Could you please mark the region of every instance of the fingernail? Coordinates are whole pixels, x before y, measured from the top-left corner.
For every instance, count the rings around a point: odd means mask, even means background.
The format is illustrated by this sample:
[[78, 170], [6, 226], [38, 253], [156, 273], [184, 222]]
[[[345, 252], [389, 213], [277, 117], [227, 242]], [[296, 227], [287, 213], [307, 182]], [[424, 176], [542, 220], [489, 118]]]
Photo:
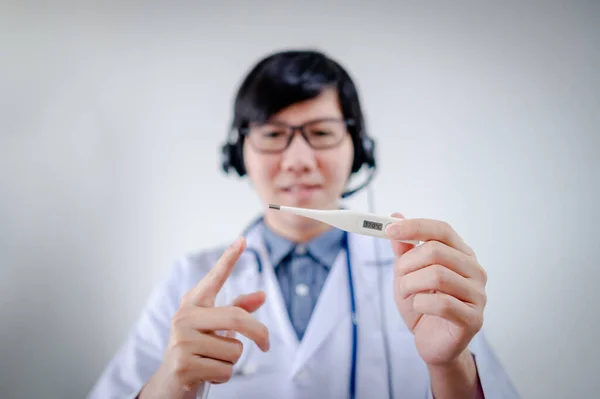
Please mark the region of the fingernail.
[[386, 228], [386, 234], [390, 236], [394, 236], [400, 233], [401, 229], [400, 224], [396, 222], [396, 223], [389, 224]]
[[267, 352], [270, 348], [270, 337], [267, 331], [267, 338], [265, 344], [263, 349], [262, 347], [263, 352]]
[[237, 250], [240, 246], [242, 241], [242, 237], [238, 237], [230, 246], [230, 249], [233, 250]]

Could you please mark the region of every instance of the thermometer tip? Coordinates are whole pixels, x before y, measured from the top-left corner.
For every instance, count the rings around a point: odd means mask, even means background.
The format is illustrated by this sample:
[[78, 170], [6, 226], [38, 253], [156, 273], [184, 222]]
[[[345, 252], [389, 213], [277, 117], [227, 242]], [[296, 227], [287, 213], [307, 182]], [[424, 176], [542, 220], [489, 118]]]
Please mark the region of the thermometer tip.
[[280, 206], [278, 205], [273, 204], [269, 204], [268, 207], [270, 209], [280, 210]]

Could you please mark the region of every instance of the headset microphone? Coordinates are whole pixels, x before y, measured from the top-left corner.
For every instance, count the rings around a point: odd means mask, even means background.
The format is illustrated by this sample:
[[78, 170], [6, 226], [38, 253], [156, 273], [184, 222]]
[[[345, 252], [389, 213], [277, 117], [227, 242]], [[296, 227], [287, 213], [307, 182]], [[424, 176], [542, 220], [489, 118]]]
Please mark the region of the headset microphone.
[[370, 169], [369, 174], [364, 182], [355, 188], [344, 192], [342, 193], [341, 198], [345, 199], [353, 195], [357, 192], [361, 190], [365, 187], [368, 186], [373, 179], [375, 175], [376, 171], [374, 167]]

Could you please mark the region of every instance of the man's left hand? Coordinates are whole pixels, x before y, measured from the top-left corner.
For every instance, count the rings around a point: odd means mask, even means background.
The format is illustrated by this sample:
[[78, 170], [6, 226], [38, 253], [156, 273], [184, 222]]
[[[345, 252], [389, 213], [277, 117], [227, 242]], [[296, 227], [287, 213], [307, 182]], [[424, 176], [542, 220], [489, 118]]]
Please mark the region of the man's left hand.
[[[395, 302], [408, 328], [413, 332], [418, 351], [423, 360], [430, 366], [441, 366], [452, 363], [464, 353], [475, 334], [481, 329], [483, 322], [483, 312], [487, 300], [485, 288], [487, 281], [486, 273], [477, 260], [473, 251], [447, 222], [424, 219], [406, 219], [388, 226], [387, 233], [391, 240], [395, 255], [394, 290]], [[416, 240], [424, 243], [417, 246], [397, 242], [393, 240]], [[393, 215], [403, 218], [400, 214]]]

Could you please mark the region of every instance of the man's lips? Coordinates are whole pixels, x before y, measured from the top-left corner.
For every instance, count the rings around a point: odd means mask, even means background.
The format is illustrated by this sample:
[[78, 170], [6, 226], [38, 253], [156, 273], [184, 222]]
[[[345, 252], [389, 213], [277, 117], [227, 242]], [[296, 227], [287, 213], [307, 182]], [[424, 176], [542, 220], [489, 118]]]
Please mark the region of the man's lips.
[[292, 193], [306, 191], [310, 191], [318, 189], [320, 189], [322, 186], [318, 184], [291, 184], [293, 185], [288, 185], [282, 186], [279, 188], [280, 190], [288, 193]]

